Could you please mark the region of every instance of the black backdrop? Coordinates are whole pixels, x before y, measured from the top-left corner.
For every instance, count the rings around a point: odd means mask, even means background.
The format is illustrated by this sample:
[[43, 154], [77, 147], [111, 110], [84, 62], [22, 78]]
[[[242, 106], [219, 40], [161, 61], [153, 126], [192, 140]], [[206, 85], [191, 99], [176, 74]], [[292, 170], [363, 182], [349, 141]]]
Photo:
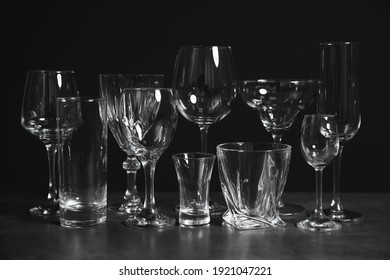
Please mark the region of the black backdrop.
[[[319, 42], [324, 41], [360, 41], [360, 89], [362, 124], [360, 131], [345, 147], [343, 155], [342, 192], [389, 191], [388, 161], [389, 153], [385, 133], [388, 129], [388, 112], [390, 45], [390, 10], [386, 1], [265, 1], [250, 2], [238, 1], [227, 3], [215, 2], [184, 1], [173, 3], [130, 1], [87, 1], [1, 1], [2, 16], [1, 35], [3, 69], [1, 87], [3, 114], [2, 142], [6, 157], [2, 161], [5, 165], [2, 187], [32, 191], [45, 194], [47, 190], [47, 163], [45, 149], [41, 142], [22, 128], [20, 124], [20, 108], [23, 94], [26, 71], [36, 69], [74, 69], [82, 95], [98, 95], [98, 73], [161, 73], [165, 75], [165, 85], [170, 87], [176, 53], [180, 45], [230, 45], [233, 51], [238, 79], [267, 78], [319, 78]], [[230, 141], [271, 141], [271, 136], [264, 130], [256, 113], [237, 100], [235, 108], [226, 118], [209, 129], [209, 148], [213, 153], [217, 144]], [[156, 190], [177, 190], [176, 176], [171, 158], [172, 153], [200, 150], [200, 135], [198, 127], [180, 116], [176, 134], [170, 146], [157, 163], [156, 178]], [[286, 191], [315, 191], [313, 169], [304, 161], [299, 148], [299, 133], [303, 114], [316, 111], [313, 105], [299, 114], [292, 127], [285, 135], [283, 141], [294, 146]], [[125, 156], [109, 133], [108, 170], [109, 190], [125, 190], [125, 174], [121, 166]], [[325, 170], [325, 191], [331, 191], [331, 166]], [[219, 188], [218, 173], [215, 165], [212, 184], [214, 190]], [[138, 177], [139, 189], [143, 189], [143, 174], [141, 170]]]

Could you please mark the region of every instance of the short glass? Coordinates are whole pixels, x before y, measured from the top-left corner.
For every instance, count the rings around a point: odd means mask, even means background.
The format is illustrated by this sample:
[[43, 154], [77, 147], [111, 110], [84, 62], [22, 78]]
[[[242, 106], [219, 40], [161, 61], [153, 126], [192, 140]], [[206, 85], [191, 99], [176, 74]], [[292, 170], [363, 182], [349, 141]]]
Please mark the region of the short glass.
[[179, 184], [180, 203], [179, 218], [179, 224], [185, 226], [196, 226], [208, 224], [210, 222], [209, 203], [209, 186], [215, 158], [215, 154], [196, 152], [194, 153], [183, 153], [175, 154], [172, 156]]
[[223, 193], [228, 209], [223, 216], [224, 220], [238, 230], [256, 229], [263, 228], [284, 226], [285, 224], [279, 216], [279, 212], [277, 206], [277, 196], [279, 187], [286, 183], [291, 155], [291, 146], [284, 144], [256, 142], [237, 142], [235, 143], [226, 143], [217, 146], [217, 155], [220, 180]]

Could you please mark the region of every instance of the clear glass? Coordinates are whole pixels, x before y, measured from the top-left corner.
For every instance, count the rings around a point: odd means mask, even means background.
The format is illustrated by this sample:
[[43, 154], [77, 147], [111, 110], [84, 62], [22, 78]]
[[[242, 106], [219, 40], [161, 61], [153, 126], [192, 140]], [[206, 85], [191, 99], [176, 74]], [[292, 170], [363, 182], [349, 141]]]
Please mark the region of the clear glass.
[[[230, 113], [233, 106], [236, 95], [235, 89], [236, 75], [231, 47], [227, 46], [184, 46], [179, 48], [174, 69], [172, 86], [174, 90], [177, 107], [182, 116], [191, 122], [196, 124], [200, 127], [201, 141], [201, 152], [208, 152], [207, 141], [208, 130], [211, 125], [221, 120]], [[226, 211], [226, 207], [214, 202], [210, 202], [210, 214], [215, 215], [221, 214]]]
[[359, 109], [358, 49], [359, 44], [355, 42], [327, 42], [320, 44], [321, 50], [321, 68], [320, 77], [321, 81], [320, 92], [317, 101], [317, 112], [324, 114], [331, 114], [335, 116], [337, 121], [339, 131], [340, 143], [340, 150], [333, 164], [333, 197], [330, 208], [325, 211], [332, 219], [343, 222], [354, 222], [359, 221], [364, 217], [362, 213], [357, 212], [344, 209], [340, 197], [341, 161], [342, 151], [345, 143], [353, 138], [359, 129], [361, 124], [361, 117]]
[[143, 227], [153, 227], [162, 228], [170, 226], [175, 223], [175, 219], [167, 216], [161, 213], [156, 206], [154, 194], [154, 177], [156, 164], [159, 158], [169, 146], [175, 132], [178, 116], [175, 104], [172, 90], [164, 88], [128, 88], [124, 90], [121, 100], [118, 115], [126, 135], [126, 140], [132, 147], [135, 154], [142, 164], [145, 176], [145, 198], [142, 211], [136, 215], [132, 215], [123, 223], [128, 226]]
[[74, 97], [57, 98], [57, 121], [59, 137], [58, 152], [59, 180], [59, 215], [61, 225], [68, 227], [84, 227], [97, 225], [105, 223], [107, 216], [107, 129], [108, 131], [106, 103], [103, 99]]
[[122, 166], [127, 175], [127, 182], [126, 191], [122, 202], [113, 204], [108, 207], [109, 210], [119, 214], [136, 214], [140, 212], [142, 208], [142, 202], [137, 190], [136, 181], [136, 176], [137, 172], [141, 167], [141, 165], [137, 159], [129, 141], [127, 139], [125, 135], [126, 131], [121, 124], [121, 121], [118, 114], [120, 103], [124, 89], [129, 88], [147, 88], [162, 87], [164, 82], [164, 76], [161, 74], [99, 74], [100, 95], [107, 101], [108, 118], [108, 122], [111, 132], [120, 148], [126, 153], [127, 157]]
[[66, 97], [79, 96], [75, 76], [73, 71], [36, 70], [38, 71], [28, 71], [25, 87], [21, 113], [21, 124], [24, 128], [43, 142], [47, 151], [49, 169], [48, 176], [48, 194], [45, 202], [38, 206], [32, 208], [28, 211], [31, 215], [45, 217], [58, 217], [58, 180], [56, 176], [58, 172], [56, 156], [58, 148], [57, 130], [56, 115], [57, 117], [56, 106], [56, 98], [61, 96]]
[[291, 155], [291, 146], [285, 144], [267, 143], [238, 142], [221, 144], [217, 146], [217, 153], [219, 173], [221, 186], [228, 209], [223, 216], [223, 220], [238, 230], [242, 230], [284, 226], [286, 224], [280, 219], [277, 204], [277, 192], [279, 185], [284, 184], [287, 179]]
[[[240, 94], [245, 103], [250, 107], [256, 110], [259, 114], [262, 123], [266, 130], [271, 133], [275, 143], [281, 143], [283, 134], [291, 127], [298, 113], [303, 109], [309, 106], [314, 100], [315, 95], [318, 88], [318, 80], [299, 80], [277, 79], [246, 80], [241, 83], [240, 89]], [[285, 185], [280, 185], [277, 198], [280, 215], [286, 216], [302, 214], [305, 209], [300, 205], [283, 203], [282, 196]]]
[[323, 170], [337, 155], [339, 148], [339, 141], [337, 124], [334, 116], [330, 115], [305, 115], [302, 125], [301, 132], [301, 150], [304, 157], [308, 164], [314, 168], [316, 173], [316, 207], [313, 213], [306, 219], [297, 223], [297, 227], [304, 230], [321, 232], [338, 230], [341, 228], [341, 224], [331, 220], [324, 214], [322, 206], [322, 176]]
[[215, 155], [208, 153], [202, 153], [198, 152], [194, 153], [181, 153], [172, 155], [179, 185], [180, 206], [179, 217], [179, 224], [185, 226], [196, 226], [208, 224], [210, 222], [209, 207], [209, 186], [214, 163], [215, 159]]

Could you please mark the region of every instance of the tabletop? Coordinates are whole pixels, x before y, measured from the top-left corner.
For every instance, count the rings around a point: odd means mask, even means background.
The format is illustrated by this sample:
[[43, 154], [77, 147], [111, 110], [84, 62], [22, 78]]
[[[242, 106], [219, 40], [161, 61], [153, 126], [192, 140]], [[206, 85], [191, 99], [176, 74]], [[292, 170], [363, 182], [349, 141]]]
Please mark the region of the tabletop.
[[[290, 259], [303, 260], [361, 259], [365, 260], [378, 259], [390, 259], [390, 193], [345, 193], [341, 195], [344, 206], [350, 210], [361, 211], [365, 217], [360, 223], [344, 224], [340, 231], [327, 233], [306, 232], [296, 228], [295, 223], [304, 217], [285, 218], [286, 226], [282, 228], [242, 231], [234, 230], [219, 217], [212, 218], [210, 225], [203, 227], [187, 228], [177, 225], [164, 229], [155, 229], [149, 228], [141, 230], [127, 227], [122, 224], [124, 216], [109, 212], [106, 224], [101, 226], [86, 228], [67, 228], [60, 226], [58, 220], [49, 220], [33, 217], [27, 214], [28, 208], [37, 204], [39, 198], [31, 194], [7, 191], [0, 198], [0, 260], [28, 260], [32, 259], [43, 260], [80, 260], [84, 259], [97, 260], [118, 260], [127, 259], [150, 260], [177, 260], [240, 259], [255, 260], [259, 259], [278, 260]], [[156, 193], [156, 205], [165, 213], [177, 217], [173, 207], [179, 202], [178, 193], [168, 192]], [[284, 193], [283, 201], [301, 204], [309, 211], [314, 209], [315, 193]], [[117, 192], [108, 194], [108, 203], [119, 202], [123, 194]], [[214, 199], [223, 202], [222, 194], [211, 194]], [[324, 198], [324, 207], [332, 195], [325, 193]]]

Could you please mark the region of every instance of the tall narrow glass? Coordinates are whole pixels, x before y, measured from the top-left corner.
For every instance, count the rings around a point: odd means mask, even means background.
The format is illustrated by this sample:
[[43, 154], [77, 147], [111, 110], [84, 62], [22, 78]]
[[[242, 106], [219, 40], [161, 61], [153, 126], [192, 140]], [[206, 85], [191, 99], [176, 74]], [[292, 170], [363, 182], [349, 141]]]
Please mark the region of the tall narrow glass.
[[[207, 137], [209, 126], [221, 120], [230, 113], [233, 106], [236, 95], [235, 89], [236, 77], [232, 52], [230, 46], [184, 46], [179, 48], [175, 63], [172, 87], [174, 90], [177, 107], [182, 116], [199, 126], [201, 135], [201, 152], [207, 152]], [[221, 214], [226, 211], [226, 207], [214, 202], [210, 202], [210, 214], [214, 215]]]
[[58, 180], [55, 175], [58, 174], [56, 156], [58, 148], [58, 140], [56, 116], [57, 116], [56, 101], [56, 97], [75, 97], [79, 95], [75, 77], [73, 71], [62, 71], [38, 70], [38, 71], [28, 71], [25, 87], [21, 113], [21, 125], [28, 131], [40, 139], [45, 145], [47, 152], [49, 167], [49, 182], [47, 199], [44, 203], [29, 210], [30, 215], [48, 217], [58, 216]]
[[127, 182], [126, 191], [122, 202], [113, 204], [108, 207], [108, 209], [119, 214], [136, 214], [140, 212], [142, 207], [142, 202], [137, 190], [136, 181], [136, 175], [141, 166], [135, 155], [130, 143], [127, 139], [121, 121], [119, 117], [120, 103], [123, 93], [126, 88], [144, 88], [163, 87], [164, 77], [162, 74], [99, 74], [100, 95], [107, 101], [108, 118], [108, 122], [111, 132], [120, 148], [126, 153], [127, 157], [122, 166], [127, 174]]
[[359, 221], [363, 216], [362, 214], [354, 211], [345, 210], [341, 202], [340, 196], [341, 158], [344, 145], [347, 141], [351, 140], [360, 128], [361, 121], [361, 117], [359, 109], [359, 92], [358, 69], [358, 48], [359, 44], [355, 42], [326, 42], [320, 44], [321, 50], [320, 92], [317, 101], [317, 112], [324, 114], [331, 114], [335, 116], [338, 125], [340, 141], [340, 150], [333, 164], [333, 197], [330, 208], [324, 211], [333, 219], [338, 221], [347, 222]]
[[340, 224], [329, 219], [324, 213], [322, 207], [322, 174], [325, 167], [330, 164], [337, 154], [339, 147], [339, 140], [336, 120], [334, 116], [330, 115], [306, 115], [303, 121], [301, 131], [301, 150], [304, 157], [308, 164], [314, 168], [316, 173], [316, 207], [313, 213], [306, 219], [297, 223], [297, 227], [304, 230], [313, 231], [333, 231], [341, 228]]
[[162, 228], [170, 226], [175, 223], [175, 219], [167, 216], [161, 213], [156, 206], [154, 194], [154, 177], [156, 164], [159, 158], [168, 147], [174, 135], [177, 123], [178, 116], [173, 96], [172, 90], [164, 88], [129, 88], [125, 89], [120, 102], [121, 105], [118, 114], [126, 136], [126, 140], [130, 143], [135, 154], [142, 164], [145, 176], [145, 198], [142, 210], [138, 215], [130, 215], [124, 224], [128, 226], [143, 227], [153, 227]]

